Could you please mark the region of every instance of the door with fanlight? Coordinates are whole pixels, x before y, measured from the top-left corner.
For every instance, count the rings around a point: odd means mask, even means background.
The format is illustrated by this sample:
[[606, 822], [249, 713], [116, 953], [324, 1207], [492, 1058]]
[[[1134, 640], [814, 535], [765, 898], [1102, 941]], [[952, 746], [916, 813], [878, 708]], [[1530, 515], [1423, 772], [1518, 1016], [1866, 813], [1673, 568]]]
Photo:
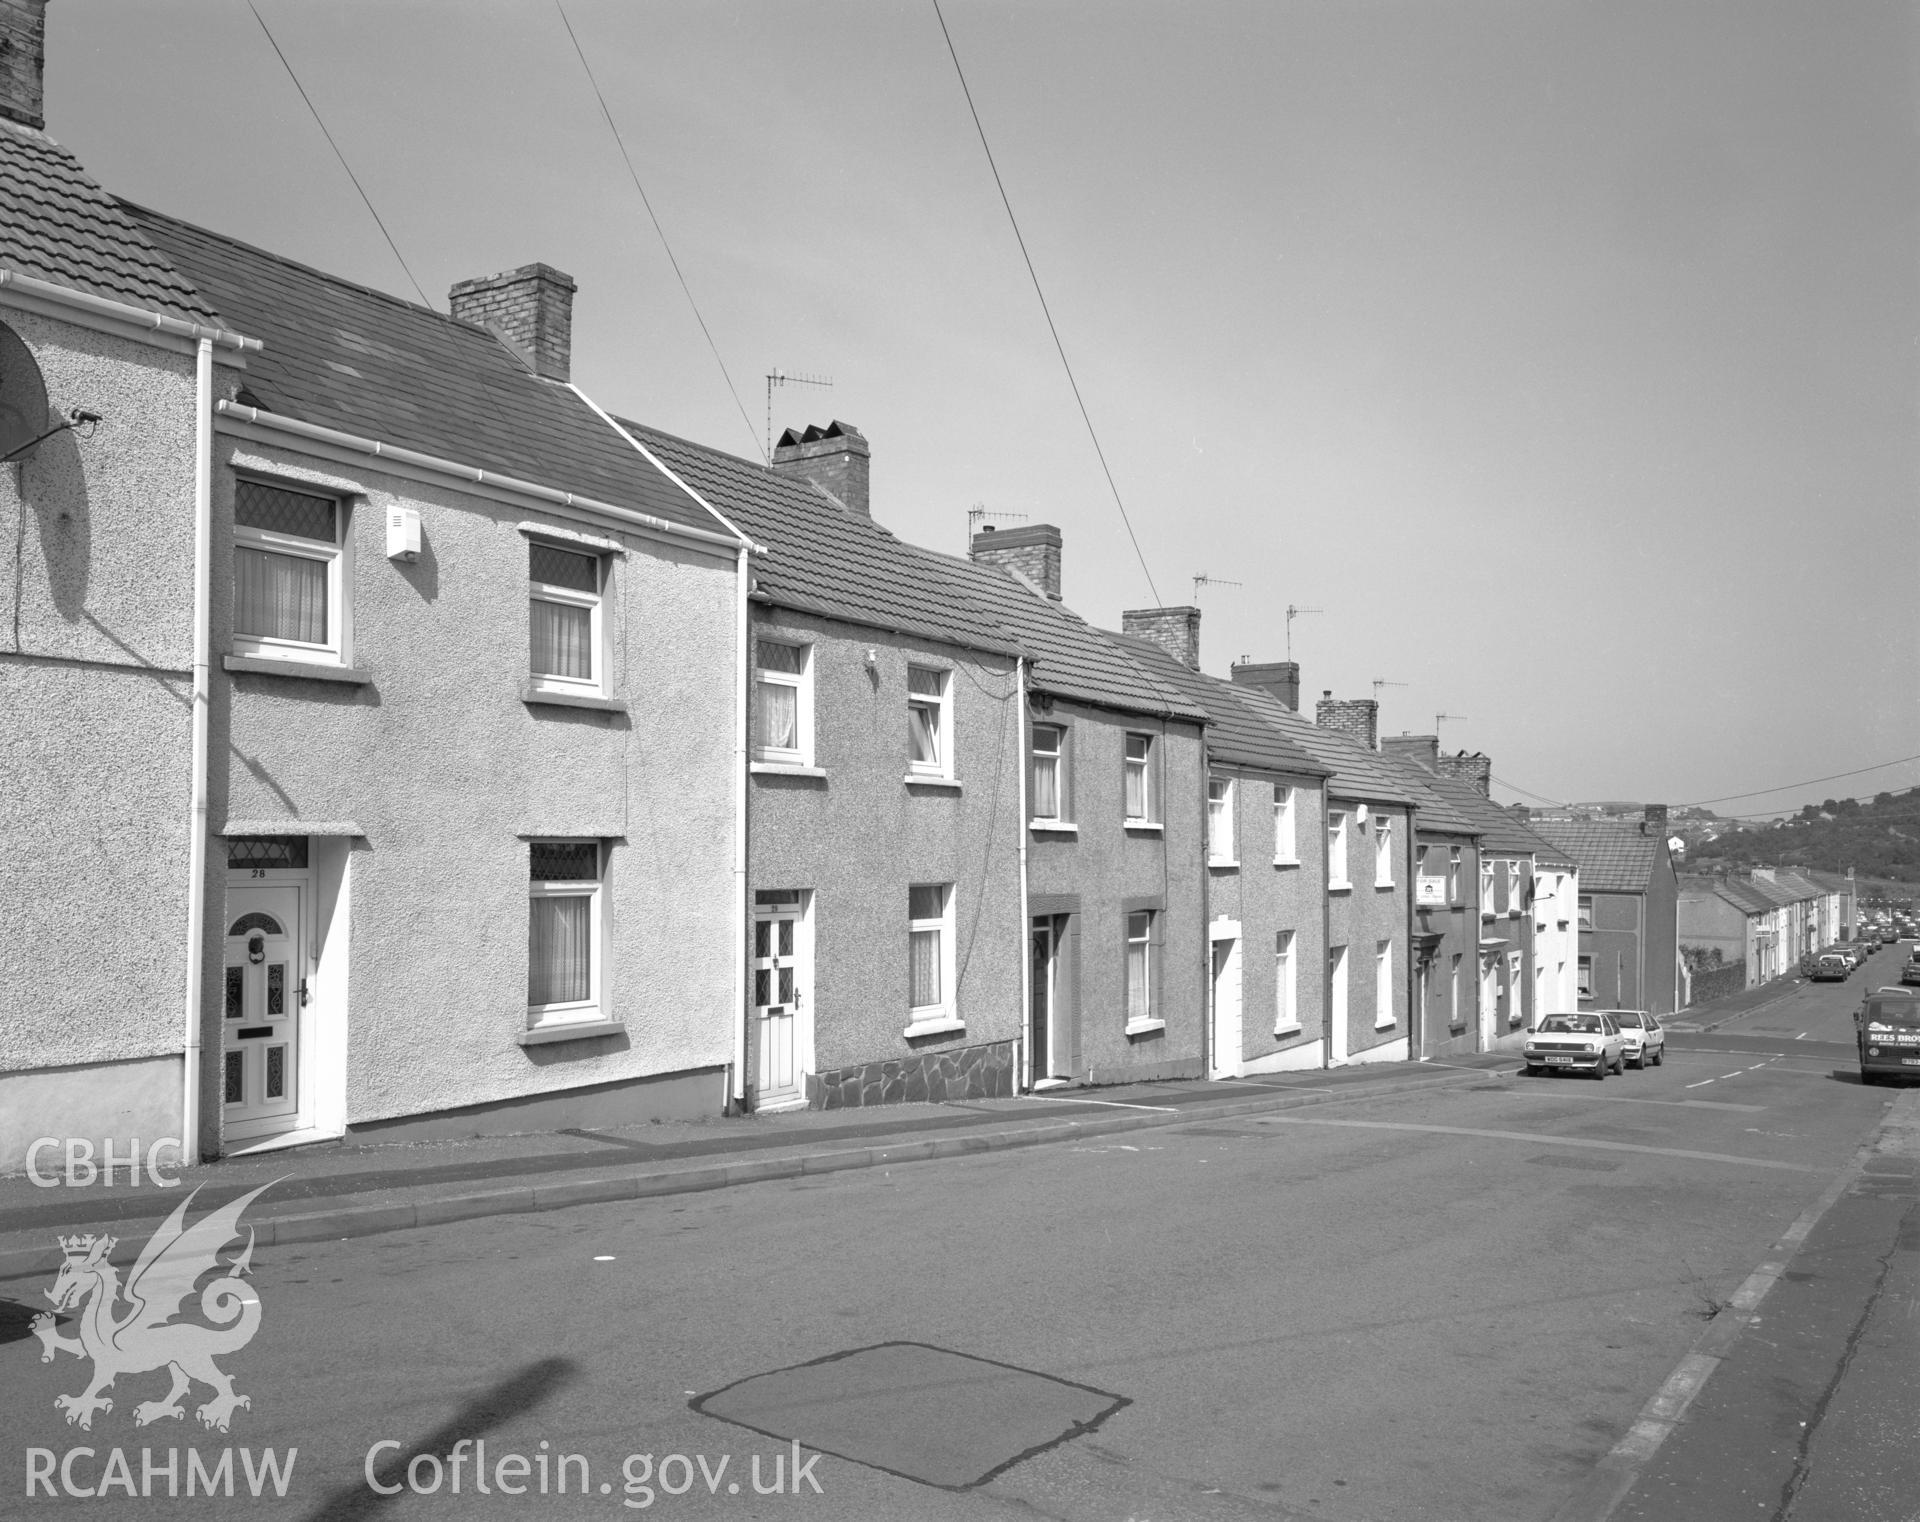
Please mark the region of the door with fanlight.
[[796, 890], [757, 891], [752, 931], [751, 977], [755, 1042], [752, 1083], [756, 1110], [797, 1106], [805, 1101], [804, 1079], [811, 1057], [803, 896]]
[[261, 1134], [297, 1123], [300, 1091], [300, 1015], [309, 993], [303, 952], [301, 886], [288, 884], [231, 889], [227, 892], [221, 1070], [224, 1131], [229, 1137]]

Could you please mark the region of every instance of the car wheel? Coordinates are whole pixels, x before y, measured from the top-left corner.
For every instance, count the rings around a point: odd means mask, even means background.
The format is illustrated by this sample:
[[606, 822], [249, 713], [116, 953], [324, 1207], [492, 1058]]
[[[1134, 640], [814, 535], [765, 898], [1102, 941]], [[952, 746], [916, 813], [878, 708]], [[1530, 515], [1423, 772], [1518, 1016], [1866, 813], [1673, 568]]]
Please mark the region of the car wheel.
[[1662, 1045], [1654, 1050], [1652, 1059], [1655, 1065], [1662, 1065], [1664, 1061], [1664, 1046]]
[[1596, 1081], [1604, 1081], [1607, 1075], [1607, 1062], [1603, 1053], [1600, 1060], [1593, 1071]]
[[1625, 1071], [1625, 1057], [1623, 1048], [1621, 1053], [1616, 1056], [1614, 1067], [1616, 1076], [1623, 1076]]
[[1523, 1066], [1523, 1073], [1527, 1076], [1538, 1076], [1542, 1070], [1541, 1066], [1532, 1063], [1528, 1063]]

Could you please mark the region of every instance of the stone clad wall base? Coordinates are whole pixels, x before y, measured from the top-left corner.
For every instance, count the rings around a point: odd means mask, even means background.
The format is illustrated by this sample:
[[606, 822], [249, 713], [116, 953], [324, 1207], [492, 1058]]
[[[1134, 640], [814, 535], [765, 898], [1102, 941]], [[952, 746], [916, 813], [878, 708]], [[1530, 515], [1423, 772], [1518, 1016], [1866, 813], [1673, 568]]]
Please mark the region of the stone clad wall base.
[[825, 1110], [907, 1102], [933, 1102], [1014, 1095], [1016, 1066], [1016, 1042], [1002, 1041], [850, 1066], [806, 1076], [808, 1107]]

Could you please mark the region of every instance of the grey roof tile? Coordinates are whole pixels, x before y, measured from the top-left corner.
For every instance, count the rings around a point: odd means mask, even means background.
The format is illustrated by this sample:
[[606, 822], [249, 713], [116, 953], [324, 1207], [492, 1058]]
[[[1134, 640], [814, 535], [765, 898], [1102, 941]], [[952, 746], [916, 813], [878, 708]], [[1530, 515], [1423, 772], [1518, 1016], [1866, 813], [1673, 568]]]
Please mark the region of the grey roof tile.
[[111, 196], [96, 184], [72, 154], [46, 134], [0, 119], [0, 268], [186, 321], [214, 326], [220, 319], [160, 251], [154, 248]]
[[1582, 890], [1612, 892], [1644, 892], [1649, 888], [1663, 836], [1642, 836], [1637, 825], [1598, 820], [1535, 821], [1533, 831], [1568, 853], [1578, 868]]
[[1244, 699], [1253, 690], [1188, 668], [1153, 641], [1103, 630], [1129, 657], [1207, 714], [1207, 748], [1210, 759], [1227, 764], [1248, 766], [1278, 773], [1312, 777], [1328, 777], [1334, 768], [1314, 759], [1264, 714]]
[[1206, 724], [1206, 710], [1131, 657], [1113, 638], [1092, 626], [1069, 608], [1041, 594], [1002, 568], [923, 550], [919, 553], [941, 563], [966, 587], [972, 600], [999, 623], [1034, 661], [1031, 684], [1036, 692], [1128, 711]]
[[992, 615], [977, 606], [962, 581], [938, 558], [901, 540], [869, 516], [842, 506], [807, 481], [623, 418], [620, 422], [681, 479], [767, 551], [753, 565], [761, 597], [777, 606], [1003, 655], [1014, 655], [1017, 646]]
[[690, 527], [728, 535], [727, 526], [627, 442], [572, 389], [534, 377], [508, 349], [485, 330], [124, 201], [123, 211], [231, 326], [263, 342], [263, 352], [249, 355], [243, 385], [262, 410], [605, 502]]

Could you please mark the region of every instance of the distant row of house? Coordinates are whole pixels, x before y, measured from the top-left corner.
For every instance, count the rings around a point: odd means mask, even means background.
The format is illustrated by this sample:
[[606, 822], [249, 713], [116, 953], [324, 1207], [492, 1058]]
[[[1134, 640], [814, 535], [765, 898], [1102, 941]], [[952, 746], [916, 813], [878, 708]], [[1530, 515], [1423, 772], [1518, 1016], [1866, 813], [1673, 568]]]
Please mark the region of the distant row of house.
[[1854, 936], [1856, 904], [1853, 878], [1809, 870], [1754, 868], [1742, 875], [1682, 875], [1677, 918], [1683, 953], [1695, 971], [1717, 966], [1743, 968], [1743, 986], [1756, 986], [1795, 971], [1803, 957]]
[[42, 128], [37, 61], [14, 46], [0, 81], [0, 544], [15, 546], [0, 675], [8, 722], [0, 805], [13, 870], [0, 885], [0, 1172], [40, 1136], [183, 1137], [195, 1156], [352, 1135], [431, 1137], [799, 1105], [848, 1106], [1171, 1077], [1213, 1078], [1493, 1049], [1543, 1013], [1604, 1004], [1672, 1010], [1679, 991], [1674, 872], [1660, 822], [1541, 824], [1491, 802], [1486, 757], [1442, 755], [1432, 736], [1378, 737], [1376, 704], [1322, 697], [1307, 720], [1291, 662], [1201, 672], [1197, 608], [1142, 608], [1101, 631], [1063, 601], [1063, 536], [1047, 524], [976, 534], [967, 558], [905, 544], [874, 518], [868, 441], [845, 423], [785, 433], [768, 467], [614, 416], [569, 382], [574, 282], [543, 264], [457, 285], [445, 316], [108, 196]]

